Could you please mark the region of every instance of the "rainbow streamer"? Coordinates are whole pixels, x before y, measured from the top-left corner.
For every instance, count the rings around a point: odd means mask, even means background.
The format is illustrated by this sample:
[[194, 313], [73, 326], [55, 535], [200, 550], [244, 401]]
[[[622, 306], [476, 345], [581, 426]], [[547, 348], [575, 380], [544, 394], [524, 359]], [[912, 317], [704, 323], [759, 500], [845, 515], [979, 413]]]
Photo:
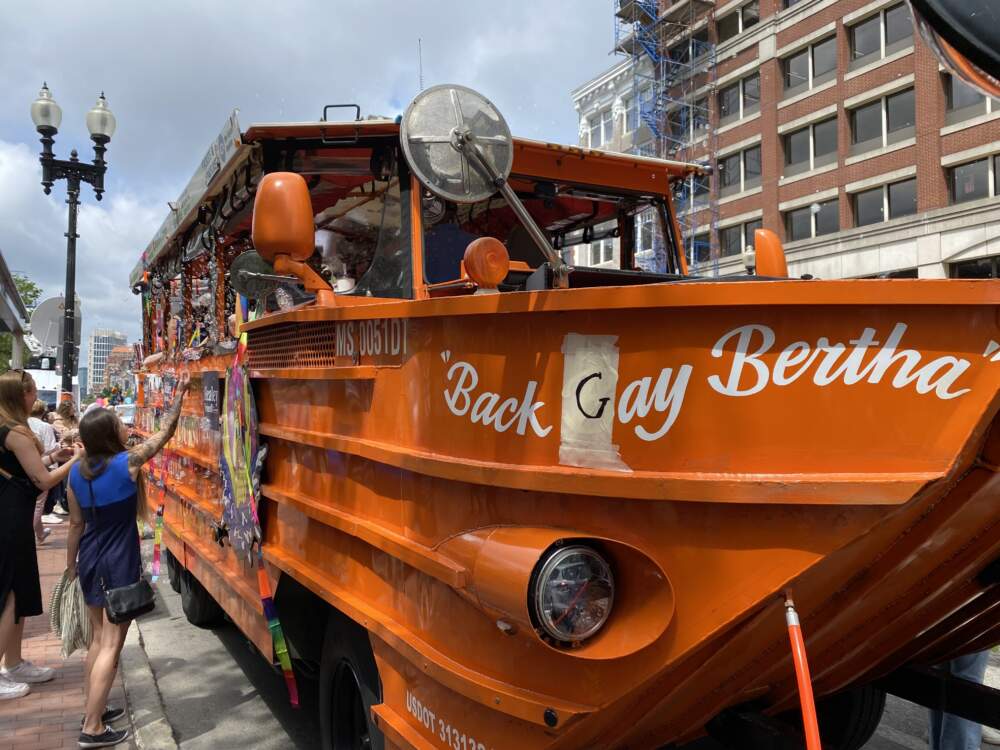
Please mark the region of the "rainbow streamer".
[[154, 540], [153, 557], [151, 569], [151, 579], [154, 584], [158, 579], [160, 571], [161, 547], [163, 523], [164, 506], [160, 504], [157, 510], [154, 531]]
[[273, 640], [275, 652], [278, 658], [289, 695], [291, 705], [295, 708], [299, 708], [299, 700], [296, 681], [294, 675], [286, 643], [277, 613], [276, 607], [273, 601], [261, 551], [258, 545], [258, 569], [257, 574], [264, 616]]
[[[261, 528], [259, 519], [253, 474], [257, 459], [259, 447], [255, 439], [256, 425], [251, 406], [253, 395], [249, 380], [243, 368], [247, 346], [247, 333], [241, 333], [226, 388], [226, 407], [229, 412], [236, 411], [235, 435], [229, 432], [229, 418], [223, 419], [223, 470], [229, 474], [234, 504], [240, 505], [243, 497], [249, 501], [251, 513], [257, 529]], [[257, 578], [263, 613], [272, 639], [274, 651], [280, 664], [292, 707], [299, 708], [299, 696], [288, 650], [265, 568], [261, 545], [259, 540], [256, 551], [257, 563]], [[239, 294], [236, 305], [237, 327], [251, 318], [248, 299]], [[237, 436], [241, 438], [242, 445], [236, 446]], [[237, 450], [242, 461], [237, 460]]]

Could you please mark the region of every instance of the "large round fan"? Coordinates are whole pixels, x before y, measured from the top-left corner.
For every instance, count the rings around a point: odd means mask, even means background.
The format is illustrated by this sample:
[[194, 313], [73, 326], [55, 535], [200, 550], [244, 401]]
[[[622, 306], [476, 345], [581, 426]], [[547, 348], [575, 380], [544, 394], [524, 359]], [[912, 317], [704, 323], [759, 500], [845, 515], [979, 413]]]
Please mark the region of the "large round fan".
[[455, 202], [470, 203], [480, 202], [496, 193], [499, 186], [478, 164], [468, 158], [464, 144], [477, 144], [480, 153], [498, 178], [505, 180], [511, 171], [513, 160], [513, 144], [508, 126], [496, 107], [478, 92], [459, 85], [446, 84], [432, 87], [422, 92], [411, 102], [402, 119], [400, 129], [401, 144], [410, 166], [421, 183], [438, 196]]
[[238, 256], [233, 262], [230, 268], [230, 281], [232, 286], [236, 291], [250, 299], [259, 299], [265, 297], [279, 287], [282, 283], [271, 278], [275, 273], [273, 267], [268, 263], [255, 251], [247, 251]]

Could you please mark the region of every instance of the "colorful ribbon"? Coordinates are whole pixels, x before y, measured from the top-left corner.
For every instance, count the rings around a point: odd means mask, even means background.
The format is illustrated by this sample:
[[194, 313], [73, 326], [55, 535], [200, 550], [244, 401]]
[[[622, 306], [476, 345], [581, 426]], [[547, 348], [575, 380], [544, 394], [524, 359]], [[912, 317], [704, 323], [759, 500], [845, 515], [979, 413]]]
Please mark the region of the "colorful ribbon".
[[154, 529], [154, 538], [153, 557], [151, 569], [151, 579], [153, 583], [157, 582], [160, 571], [161, 547], [163, 523], [164, 505], [160, 504], [157, 510]]
[[299, 700], [297, 686], [286, 643], [270, 590], [270, 586], [264, 566], [264, 562], [260, 546], [257, 546], [257, 557], [258, 567], [257, 574], [264, 615], [273, 640], [274, 649], [279, 661], [288, 692], [291, 705], [295, 708], [299, 708]]
[[[249, 502], [253, 520], [259, 530], [260, 524], [256, 499], [256, 488], [252, 478], [257, 459], [259, 447], [256, 443], [256, 426], [252, 404], [252, 390], [243, 364], [246, 352], [247, 334], [239, 335], [239, 342], [226, 387], [226, 406], [228, 411], [236, 415], [235, 435], [229, 433], [229, 417], [224, 422], [224, 458], [225, 468], [230, 476], [233, 499], [236, 504], [240, 504], [243, 497]], [[264, 564], [262, 549], [262, 540], [258, 540], [256, 553], [258, 586], [264, 615], [288, 691], [290, 703], [294, 708], [300, 707], [296, 680]], [[251, 318], [246, 297], [239, 295], [236, 307], [237, 325]], [[240, 454], [238, 461], [234, 451], [237, 438], [241, 438]]]

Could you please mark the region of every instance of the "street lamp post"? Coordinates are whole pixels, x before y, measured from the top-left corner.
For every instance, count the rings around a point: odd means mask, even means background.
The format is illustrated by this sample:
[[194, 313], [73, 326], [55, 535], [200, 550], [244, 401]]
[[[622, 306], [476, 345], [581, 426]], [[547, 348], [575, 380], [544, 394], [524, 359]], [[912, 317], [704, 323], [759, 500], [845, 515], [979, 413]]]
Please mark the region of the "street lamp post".
[[72, 377], [75, 354], [75, 278], [77, 223], [77, 216], [81, 181], [91, 184], [99, 202], [104, 191], [104, 177], [107, 167], [104, 156], [116, 126], [116, 119], [108, 107], [103, 91], [95, 105], [86, 115], [86, 124], [94, 145], [94, 158], [92, 164], [79, 161], [77, 151], [72, 149], [69, 160], [55, 159], [52, 148], [62, 117], [62, 110], [52, 97], [47, 86], [44, 82], [39, 97], [31, 104], [31, 117], [40, 135], [43, 148], [40, 158], [44, 191], [47, 196], [56, 180], [67, 180], [67, 203], [69, 207], [68, 229], [65, 235], [67, 239], [67, 260], [65, 289], [62, 364], [62, 398], [72, 397]]

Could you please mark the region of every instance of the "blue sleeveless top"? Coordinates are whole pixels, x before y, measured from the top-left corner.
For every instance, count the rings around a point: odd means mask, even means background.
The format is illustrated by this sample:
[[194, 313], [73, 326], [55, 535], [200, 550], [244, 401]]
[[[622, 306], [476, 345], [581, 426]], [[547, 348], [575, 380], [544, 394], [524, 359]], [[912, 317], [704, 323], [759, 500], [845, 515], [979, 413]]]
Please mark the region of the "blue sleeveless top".
[[74, 465], [70, 472], [69, 483], [86, 522], [86, 527], [80, 542], [78, 557], [78, 572], [85, 601], [89, 605], [103, 607], [105, 603], [104, 590], [128, 585], [137, 582], [141, 573], [141, 562], [136, 514], [137, 510], [137, 486], [128, 473], [128, 452], [121, 452], [110, 459], [101, 473], [89, 481], [81, 474], [79, 465]]

